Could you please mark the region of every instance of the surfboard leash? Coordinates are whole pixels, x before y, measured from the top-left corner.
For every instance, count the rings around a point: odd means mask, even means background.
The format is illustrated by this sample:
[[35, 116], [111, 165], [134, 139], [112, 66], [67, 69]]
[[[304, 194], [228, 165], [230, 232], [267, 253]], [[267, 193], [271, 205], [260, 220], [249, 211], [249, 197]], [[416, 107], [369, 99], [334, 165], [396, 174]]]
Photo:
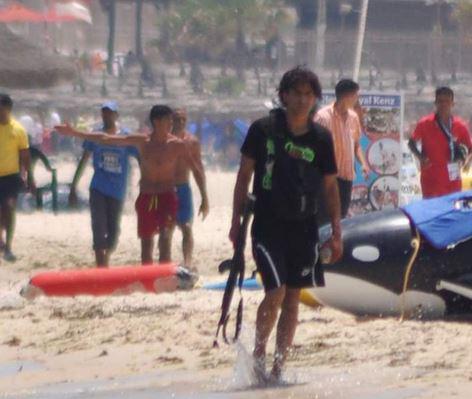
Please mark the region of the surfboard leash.
[[408, 285], [411, 273], [412, 270], [418, 255], [421, 244], [421, 238], [417, 229], [415, 227], [415, 237], [412, 239], [411, 244], [413, 251], [412, 255], [411, 255], [405, 270], [404, 278], [403, 283], [401, 303], [401, 311], [400, 322], [403, 322], [405, 318], [406, 306], [406, 292], [408, 288]]

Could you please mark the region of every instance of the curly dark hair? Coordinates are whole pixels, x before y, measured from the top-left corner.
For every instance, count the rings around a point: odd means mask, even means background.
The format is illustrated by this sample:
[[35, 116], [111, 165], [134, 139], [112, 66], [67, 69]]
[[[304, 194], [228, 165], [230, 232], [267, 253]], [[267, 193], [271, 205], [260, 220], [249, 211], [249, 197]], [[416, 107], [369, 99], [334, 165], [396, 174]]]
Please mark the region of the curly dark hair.
[[308, 84], [312, 87], [313, 92], [318, 99], [322, 99], [322, 89], [321, 84], [317, 75], [313, 71], [308, 68], [304, 66], [298, 66], [286, 72], [285, 72], [280, 82], [278, 89], [277, 89], [280, 102], [284, 104], [283, 100], [282, 95], [287, 92], [301, 84]]

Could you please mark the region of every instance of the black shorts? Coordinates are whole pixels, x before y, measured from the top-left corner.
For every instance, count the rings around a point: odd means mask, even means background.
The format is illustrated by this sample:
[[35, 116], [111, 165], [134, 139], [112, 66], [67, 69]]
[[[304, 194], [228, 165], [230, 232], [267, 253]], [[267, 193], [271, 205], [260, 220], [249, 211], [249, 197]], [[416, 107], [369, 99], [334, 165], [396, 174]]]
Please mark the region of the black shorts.
[[0, 203], [5, 201], [11, 198], [16, 199], [20, 191], [23, 187], [23, 182], [19, 174], [14, 174], [0, 177]]
[[277, 221], [273, 218], [256, 216], [252, 228], [252, 243], [253, 255], [266, 292], [284, 285], [290, 288], [304, 288], [316, 286], [324, 286], [323, 271], [319, 256], [318, 233], [318, 228], [315, 217], [308, 220], [292, 222]]
[[[343, 219], [347, 217], [351, 202], [353, 182], [351, 181], [338, 178], [338, 185], [340, 201], [341, 209], [341, 218]], [[320, 192], [318, 200], [318, 221], [319, 227], [329, 223], [330, 219], [324, 196], [324, 192]]]

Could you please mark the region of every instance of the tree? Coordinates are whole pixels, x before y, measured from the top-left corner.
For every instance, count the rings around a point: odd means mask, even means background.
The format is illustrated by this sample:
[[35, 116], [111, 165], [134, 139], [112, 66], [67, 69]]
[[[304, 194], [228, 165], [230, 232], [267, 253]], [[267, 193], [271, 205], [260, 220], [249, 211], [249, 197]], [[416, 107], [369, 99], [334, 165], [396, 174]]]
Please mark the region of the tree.
[[298, 17], [297, 29], [314, 29], [316, 24], [317, 8], [317, 1], [311, 0], [286, 0], [286, 3], [294, 7], [296, 10]]
[[286, 3], [294, 7], [298, 16], [297, 29], [295, 48], [296, 63], [311, 64], [314, 58], [314, 49], [313, 40], [307, 40], [307, 36], [311, 37], [314, 36], [311, 32], [315, 30], [318, 13], [318, 1], [312, 0], [286, 0]]
[[[143, 6], [146, 0], [135, 0], [135, 50], [138, 60], [142, 65], [144, 53], [143, 55], [142, 30], [142, 26]], [[158, 12], [162, 9], [168, 6], [171, 0], [148, 0], [148, 2], [153, 4]]]
[[[161, 28], [161, 36], [159, 42], [160, 49], [168, 52], [167, 56], [179, 58], [197, 58], [201, 60], [222, 60], [226, 57], [231, 56], [239, 63], [243, 63], [247, 55], [249, 38], [253, 41], [265, 38], [268, 23], [273, 23], [277, 13], [284, 4], [282, 0], [214, 0], [174, 0], [166, 13], [162, 15], [159, 21]], [[283, 22], [277, 14], [277, 22]]]
[[[107, 72], [112, 75], [113, 72], [113, 67], [115, 48], [116, 17], [116, 11], [117, 3], [121, 2], [118, 0], [100, 0], [100, 4], [107, 15], [109, 32], [107, 43], [107, 51], [108, 55], [107, 62]], [[142, 31], [142, 19], [143, 5], [146, 0], [135, 0], [136, 13], [135, 14], [135, 51], [137, 57], [142, 66], [143, 58]], [[171, 0], [147, 0], [148, 2], [153, 3], [156, 7], [158, 9], [169, 4]]]
[[472, 0], [459, 0], [457, 4], [455, 5], [453, 13], [453, 17], [458, 21], [459, 28], [458, 29], [458, 43], [459, 47], [457, 63], [457, 70], [462, 68], [463, 59], [464, 43], [470, 44], [472, 41]]
[[470, 34], [472, 31], [472, 0], [459, 0], [454, 9], [453, 15], [463, 29]]
[[135, 50], [138, 61], [142, 64], [143, 56], [142, 33], [142, 18], [143, 4], [143, 0], [136, 0], [135, 3], [136, 10], [135, 13]]
[[101, 5], [104, 10], [107, 14], [109, 31], [108, 37], [107, 52], [107, 70], [108, 74], [112, 74], [113, 72], [114, 53], [115, 43], [116, 18], [116, 0], [100, 0]]

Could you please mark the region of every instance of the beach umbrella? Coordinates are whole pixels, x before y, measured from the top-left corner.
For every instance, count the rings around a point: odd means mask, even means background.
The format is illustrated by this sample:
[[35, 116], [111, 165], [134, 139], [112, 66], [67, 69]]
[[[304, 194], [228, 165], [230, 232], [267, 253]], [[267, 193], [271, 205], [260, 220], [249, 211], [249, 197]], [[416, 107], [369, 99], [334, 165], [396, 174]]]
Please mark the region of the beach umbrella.
[[43, 15], [40, 13], [30, 9], [18, 3], [14, 3], [0, 10], [0, 22], [6, 23], [17, 22], [39, 22], [43, 21]]
[[60, 3], [55, 3], [55, 5], [49, 9], [47, 13], [43, 15], [44, 21], [47, 22], [62, 22], [83, 21], [92, 24], [92, 19], [90, 11], [88, 7], [81, 3], [76, 1], [70, 1], [72, 2]]
[[75, 77], [75, 70], [74, 65], [71, 60], [61, 55], [50, 52], [43, 48], [38, 47], [33, 43], [10, 31], [6, 24], [0, 24], [0, 86], [7, 88], [47, 88], [65, 82], [72, 81]]
[[64, 22], [83, 21], [88, 23], [92, 23], [91, 14], [89, 8], [79, 2], [73, 1], [72, 2], [62, 3], [57, 3], [45, 13], [41, 13], [28, 8], [18, 3], [14, 3], [5, 8], [0, 10], [0, 22], [6, 23], [19, 22], [42, 22], [55, 23]]
[[49, 23], [71, 22], [77, 21], [78, 20], [75, 16], [66, 14], [62, 14], [58, 13], [55, 9], [49, 9], [47, 13], [43, 14], [43, 21]]

